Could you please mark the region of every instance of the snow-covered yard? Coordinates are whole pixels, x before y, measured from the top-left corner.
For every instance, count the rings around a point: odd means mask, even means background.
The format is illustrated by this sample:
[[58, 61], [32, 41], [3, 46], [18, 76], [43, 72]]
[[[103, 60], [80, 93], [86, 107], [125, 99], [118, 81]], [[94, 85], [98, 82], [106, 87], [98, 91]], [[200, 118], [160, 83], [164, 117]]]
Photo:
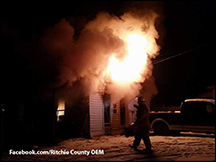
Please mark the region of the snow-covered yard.
[[[3, 161], [64, 161], [215, 161], [215, 135], [199, 134], [185, 133], [178, 136], [150, 136], [154, 151], [152, 154], [143, 154], [130, 148], [128, 145], [133, 143], [133, 137], [126, 137], [122, 135], [105, 136], [101, 136], [91, 139], [79, 138], [66, 140], [61, 142], [56, 146], [39, 148], [40, 153], [45, 153], [41, 151], [49, 152], [49, 155], [9, 155], [9, 151], [2, 154], [1, 159]], [[143, 141], [139, 147], [141, 150], [145, 148]], [[61, 155], [50, 155], [55, 153], [55, 154], [59, 153]], [[15, 151], [20, 151], [18, 150], [12, 150]], [[62, 155], [67, 154], [69, 155]]]

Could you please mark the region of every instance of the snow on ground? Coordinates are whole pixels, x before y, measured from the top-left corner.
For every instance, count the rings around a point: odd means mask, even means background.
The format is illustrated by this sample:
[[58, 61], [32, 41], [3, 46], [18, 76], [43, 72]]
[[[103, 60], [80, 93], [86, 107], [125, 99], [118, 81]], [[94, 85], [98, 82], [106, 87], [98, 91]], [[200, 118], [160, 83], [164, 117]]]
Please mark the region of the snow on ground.
[[[79, 138], [73, 139], [69, 139], [61, 142], [56, 146], [39, 148], [39, 151], [47, 151], [51, 150], [58, 151], [68, 151], [69, 155], [9, 155], [9, 151], [1, 154], [1, 161], [215, 161], [215, 136], [211, 135], [203, 134], [205, 135], [187, 133], [189, 134], [182, 134], [179, 136], [150, 136], [154, 152], [150, 154], [144, 154], [134, 150], [127, 146], [133, 143], [134, 137], [126, 137], [122, 135], [104, 136], [95, 137], [91, 139]], [[86, 155], [73, 155], [70, 153], [71, 149], [73, 154], [75, 150], [76, 151], [90, 151], [88, 156]], [[143, 141], [142, 141], [139, 147], [141, 150], [145, 148]], [[97, 152], [100, 155], [93, 155], [94, 151], [91, 153], [92, 150], [101, 150]]]

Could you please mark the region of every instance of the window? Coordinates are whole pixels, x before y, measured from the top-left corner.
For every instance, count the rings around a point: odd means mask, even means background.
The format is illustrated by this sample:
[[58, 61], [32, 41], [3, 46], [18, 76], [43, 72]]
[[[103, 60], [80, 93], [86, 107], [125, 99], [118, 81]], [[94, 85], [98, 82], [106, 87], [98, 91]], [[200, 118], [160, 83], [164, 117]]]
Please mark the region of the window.
[[59, 122], [61, 118], [61, 117], [65, 115], [65, 101], [63, 100], [59, 100], [58, 105], [57, 112], [56, 113], [57, 117], [57, 121]]
[[191, 116], [193, 112], [193, 102], [184, 102], [182, 106], [181, 113], [184, 115]]
[[196, 117], [202, 117], [202, 116], [207, 114], [206, 105], [206, 103], [204, 102], [194, 102], [194, 106], [193, 104], [194, 109], [194, 113]]

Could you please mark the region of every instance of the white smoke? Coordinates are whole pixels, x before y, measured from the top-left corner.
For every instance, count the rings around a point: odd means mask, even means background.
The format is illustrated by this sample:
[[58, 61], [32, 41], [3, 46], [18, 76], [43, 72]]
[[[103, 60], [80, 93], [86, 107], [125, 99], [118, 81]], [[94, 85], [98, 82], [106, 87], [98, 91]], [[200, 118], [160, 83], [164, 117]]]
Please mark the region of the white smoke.
[[[155, 28], [154, 23], [157, 16], [159, 16], [152, 12], [151, 13], [142, 17], [134, 15], [131, 13], [127, 13], [120, 17], [112, 16], [107, 13], [99, 13], [94, 20], [87, 23], [77, 40], [73, 38], [75, 30], [70, 24], [69, 22], [63, 19], [54, 26], [47, 29], [41, 41], [41, 46], [50, 54], [50, 61], [55, 60], [57, 69], [58, 69], [56, 84], [57, 87], [66, 83], [70, 83], [71, 87], [79, 79], [82, 83], [82, 89], [88, 94], [92, 92], [107, 92], [117, 100], [119, 100], [127, 94], [129, 96], [135, 96], [139, 94], [142, 87], [140, 83], [143, 83], [147, 79], [151, 77], [153, 67], [151, 62], [151, 58], [155, 58], [159, 53], [160, 47], [157, 45], [156, 40], [159, 36]], [[142, 78], [140, 80], [129, 85], [120, 84], [116, 84], [109, 80], [104, 73], [109, 63], [109, 59], [111, 55], [115, 54], [118, 59], [123, 59], [125, 55], [126, 46], [123, 40], [124, 35], [126, 31], [141, 30], [145, 34], [148, 42], [152, 42], [147, 47], [147, 51], [148, 57], [146, 67], [142, 74]]]

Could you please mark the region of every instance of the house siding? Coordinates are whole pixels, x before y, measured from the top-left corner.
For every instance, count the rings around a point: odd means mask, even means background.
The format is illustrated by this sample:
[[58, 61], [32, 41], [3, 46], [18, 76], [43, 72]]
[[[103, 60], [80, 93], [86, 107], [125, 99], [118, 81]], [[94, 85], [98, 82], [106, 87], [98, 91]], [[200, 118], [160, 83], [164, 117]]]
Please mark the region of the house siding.
[[90, 112], [89, 110], [90, 116], [90, 136], [94, 136], [101, 135], [105, 133], [104, 126], [104, 110], [103, 101], [101, 95], [98, 93], [92, 93], [89, 98], [89, 102]]

